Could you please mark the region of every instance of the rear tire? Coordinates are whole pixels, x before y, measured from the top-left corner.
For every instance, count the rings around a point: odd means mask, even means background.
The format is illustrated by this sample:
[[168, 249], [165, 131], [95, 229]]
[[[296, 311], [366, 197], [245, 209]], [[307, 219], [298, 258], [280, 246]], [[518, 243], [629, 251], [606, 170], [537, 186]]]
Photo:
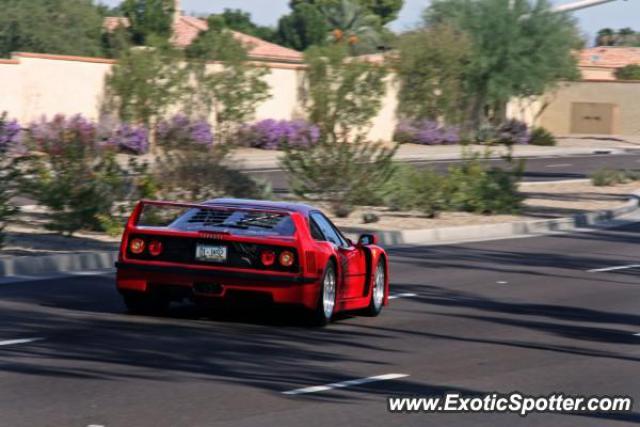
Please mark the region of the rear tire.
[[383, 308], [386, 289], [386, 271], [383, 259], [380, 259], [373, 273], [373, 282], [370, 303], [364, 314], [370, 316], [374, 317], [379, 315]]
[[326, 326], [331, 320], [335, 311], [337, 291], [337, 278], [335, 265], [331, 260], [325, 269], [321, 283], [321, 289], [319, 294], [317, 306], [313, 314], [312, 319], [313, 325], [320, 327]]
[[128, 312], [131, 314], [150, 315], [163, 315], [167, 313], [170, 304], [170, 300], [168, 297], [155, 293], [129, 292], [122, 293], [123, 300]]

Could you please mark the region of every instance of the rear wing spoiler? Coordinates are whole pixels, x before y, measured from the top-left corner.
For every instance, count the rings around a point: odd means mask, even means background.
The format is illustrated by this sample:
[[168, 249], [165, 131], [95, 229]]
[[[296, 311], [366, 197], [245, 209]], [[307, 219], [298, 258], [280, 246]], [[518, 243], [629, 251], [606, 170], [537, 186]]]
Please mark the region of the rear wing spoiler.
[[290, 214], [291, 211], [284, 209], [279, 209], [270, 207], [266, 208], [252, 207], [247, 207], [240, 204], [208, 204], [196, 203], [178, 202], [151, 200], [143, 199], [137, 203], [127, 223], [127, 229], [132, 229], [136, 226], [145, 206], [164, 206], [168, 207], [201, 209], [222, 210], [239, 210], [243, 211], [267, 213], [280, 214]]

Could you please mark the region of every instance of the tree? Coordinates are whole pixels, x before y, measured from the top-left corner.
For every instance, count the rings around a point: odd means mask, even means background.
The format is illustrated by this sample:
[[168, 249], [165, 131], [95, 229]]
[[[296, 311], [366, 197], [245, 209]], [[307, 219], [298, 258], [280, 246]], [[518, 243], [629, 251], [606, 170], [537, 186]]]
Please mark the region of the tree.
[[[396, 19], [404, 4], [404, 0], [354, 0], [360, 5], [365, 7], [370, 13], [378, 16], [383, 24], [386, 24]], [[300, 4], [309, 4], [319, 6], [335, 3], [338, 0], [292, 0], [290, 4], [292, 8]]]
[[125, 0], [121, 6], [122, 11], [124, 16], [127, 17], [130, 23], [129, 29], [132, 41], [137, 45], [150, 45], [160, 41], [166, 41], [171, 37], [174, 9], [174, 0]]
[[621, 80], [640, 80], [640, 64], [631, 64], [624, 67], [616, 69], [615, 74], [616, 79]]
[[507, 102], [513, 97], [524, 97], [542, 94], [561, 79], [575, 79], [579, 76], [573, 51], [582, 45], [574, 20], [569, 14], [552, 12], [546, 0], [538, 0], [532, 4], [525, 0], [435, 0], [425, 12], [426, 25], [446, 24], [468, 34], [471, 44], [471, 52], [464, 79], [471, 101], [469, 110], [470, 124], [475, 131], [488, 119], [496, 123], [503, 121]]
[[350, 47], [352, 54], [360, 54], [376, 52], [382, 41], [381, 34], [382, 27], [380, 17], [372, 13], [366, 8], [352, 0], [337, 0], [322, 4], [318, 7], [326, 19], [332, 32], [332, 39], [337, 42], [346, 41]]
[[288, 146], [282, 162], [284, 168], [289, 174], [293, 190], [298, 195], [304, 198], [328, 201], [337, 215], [346, 216], [351, 212], [355, 204], [374, 202], [375, 190], [383, 185], [393, 174], [394, 168], [392, 161], [395, 150], [378, 143], [369, 142], [366, 138], [366, 133], [371, 121], [379, 110], [386, 87], [385, 81], [386, 71], [383, 67], [365, 62], [349, 59], [347, 47], [342, 43], [325, 47], [312, 47], [305, 56], [308, 66], [308, 95], [305, 105], [309, 119], [320, 128], [320, 141], [309, 149]]
[[163, 117], [172, 105], [179, 105], [184, 98], [188, 90], [188, 73], [182, 63], [183, 57], [181, 52], [167, 45], [156, 47], [135, 47], [125, 50], [118, 59], [106, 81], [107, 87], [107, 95], [104, 109], [115, 112], [121, 120], [144, 125], [150, 129], [150, 142], [153, 150], [155, 142], [155, 126], [159, 119]]
[[[209, 29], [201, 34], [187, 50], [189, 61], [190, 80], [195, 83], [188, 106], [194, 113], [207, 118], [213, 113], [215, 117], [218, 139], [229, 143], [235, 130], [254, 114], [257, 105], [269, 97], [268, 86], [263, 80], [267, 70], [254, 64], [249, 64], [247, 50], [224, 25], [220, 17], [213, 15], [208, 19]], [[210, 61], [217, 61], [217, 65], [211, 65]]]
[[325, 43], [329, 31], [329, 27], [323, 14], [313, 4], [301, 3], [293, 7], [292, 13], [279, 19], [277, 34], [279, 43], [291, 48], [303, 51], [313, 45], [321, 45]]
[[276, 30], [266, 26], [261, 26], [254, 23], [251, 18], [251, 14], [238, 9], [230, 9], [226, 8], [223, 13], [219, 15], [222, 19], [225, 27], [237, 31], [260, 38], [261, 39], [269, 41], [274, 41], [276, 36]]
[[101, 51], [101, 41], [102, 19], [98, 10], [90, 0], [0, 0], [0, 57], [8, 57], [13, 52], [20, 51], [90, 56], [98, 56]]
[[615, 37], [615, 32], [610, 28], [605, 28], [598, 31], [595, 42], [596, 46], [609, 46], [613, 45]]
[[380, 17], [382, 24], [386, 24], [397, 19], [398, 15], [404, 4], [404, 0], [357, 0], [364, 6], [372, 12]]
[[470, 53], [470, 43], [466, 34], [442, 24], [415, 31], [402, 35], [398, 43], [398, 56], [393, 60], [401, 85], [399, 96], [399, 112], [402, 117], [414, 121], [443, 119], [450, 124], [459, 124], [465, 119], [464, 112], [466, 93], [464, 78]]
[[595, 42], [596, 46], [640, 46], [640, 33], [634, 31], [633, 29], [627, 27], [615, 31], [609, 28], [601, 29], [597, 34]]

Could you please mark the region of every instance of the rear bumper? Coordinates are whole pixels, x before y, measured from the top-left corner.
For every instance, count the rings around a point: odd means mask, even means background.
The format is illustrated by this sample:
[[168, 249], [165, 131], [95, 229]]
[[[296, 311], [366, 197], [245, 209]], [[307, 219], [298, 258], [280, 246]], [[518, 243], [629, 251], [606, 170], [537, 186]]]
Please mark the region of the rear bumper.
[[151, 287], [162, 286], [177, 286], [190, 288], [191, 292], [198, 295], [194, 289], [195, 284], [214, 284], [220, 287], [220, 293], [203, 295], [208, 297], [224, 299], [228, 294], [240, 295], [242, 292], [268, 294], [275, 303], [303, 305], [310, 309], [314, 309], [317, 303], [320, 290], [320, 278], [312, 278], [301, 276], [286, 276], [274, 274], [264, 274], [191, 268], [187, 267], [161, 266], [122, 262], [115, 263], [117, 270], [117, 288], [121, 291], [128, 291], [147, 292]]

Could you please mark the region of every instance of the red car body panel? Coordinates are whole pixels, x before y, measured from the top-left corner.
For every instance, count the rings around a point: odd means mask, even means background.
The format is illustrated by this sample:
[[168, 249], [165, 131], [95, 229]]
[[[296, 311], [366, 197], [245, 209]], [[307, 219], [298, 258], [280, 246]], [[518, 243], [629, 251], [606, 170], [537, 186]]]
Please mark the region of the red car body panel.
[[[376, 245], [351, 245], [342, 248], [326, 241], [319, 241], [312, 237], [309, 224], [309, 213], [318, 211], [306, 205], [228, 199], [198, 204], [149, 201], [144, 200], [138, 203], [130, 217], [123, 235], [117, 265], [117, 287], [119, 291], [149, 292], [155, 286], [171, 286], [189, 290], [198, 296], [198, 283], [215, 283], [220, 289], [214, 294], [200, 295], [215, 299], [224, 299], [232, 294], [242, 295], [250, 293], [268, 296], [274, 303], [302, 305], [309, 309], [315, 309], [319, 301], [324, 270], [329, 261], [333, 260], [337, 268], [338, 283], [335, 312], [365, 308], [370, 304], [374, 278], [373, 269], [381, 262], [385, 263], [386, 276], [384, 305], [388, 304], [388, 259], [384, 250]], [[296, 228], [293, 236], [251, 236], [211, 231], [182, 231], [165, 227], [147, 227], [137, 224], [144, 207], [149, 205], [179, 208], [216, 209], [237, 209], [267, 213], [288, 214]], [[149, 254], [142, 260], [130, 253], [129, 247], [132, 236], [140, 236], [144, 239], [181, 239], [185, 241], [212, 242], [230, 245], [243, 244], [295, 251], [296, 263], [291, 271], [275, 271], [264, 266], [234, 267], [221, 264], [208, 264], [184, 262], [169, 259], [155, 260]]]

